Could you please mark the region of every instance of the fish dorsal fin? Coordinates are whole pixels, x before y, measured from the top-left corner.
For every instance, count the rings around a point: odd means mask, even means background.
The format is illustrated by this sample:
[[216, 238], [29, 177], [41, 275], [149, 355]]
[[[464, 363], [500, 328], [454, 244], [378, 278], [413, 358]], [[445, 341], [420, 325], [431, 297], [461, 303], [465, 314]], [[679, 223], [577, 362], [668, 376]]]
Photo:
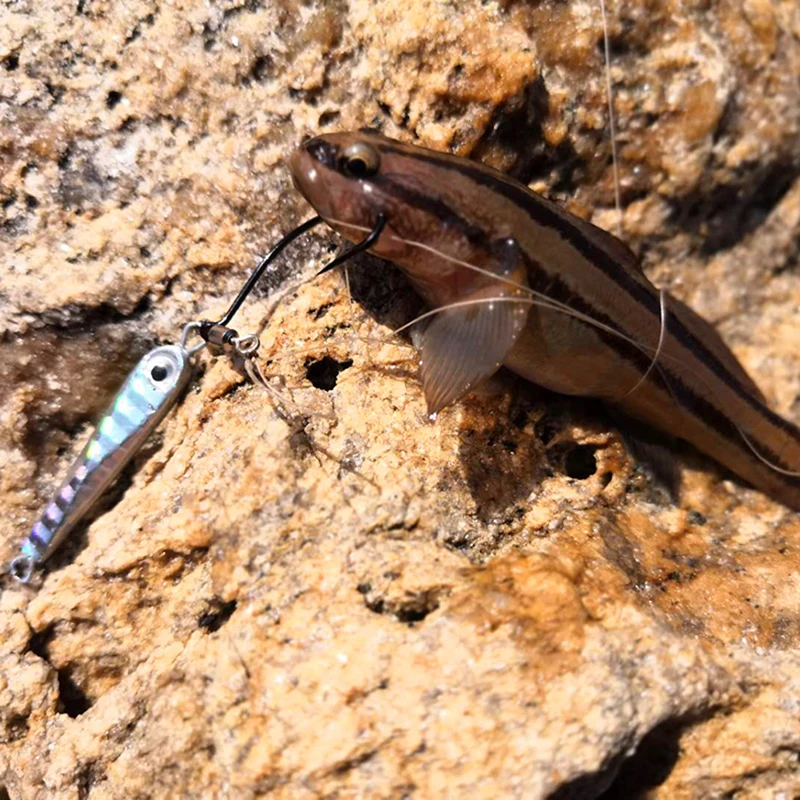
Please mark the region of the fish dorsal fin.
[[494, 374], [500, 366], [525, 326], [530, 306], [526, 289], [526, 278], [517, 258], [516, 243], [512, 240], [503, 240], [504, 259], [512, 258], [516, 267], [507, 264], [502, 271], [503, 278], [512, 280], [516, 286], [506, 281], [491, 282], [458, 299], [455, 303], [438, 311], [424, 331], [420, 345], [420, 364], [421, 378], [429, 414], [433, 416], [463, 395], [478, 383]]

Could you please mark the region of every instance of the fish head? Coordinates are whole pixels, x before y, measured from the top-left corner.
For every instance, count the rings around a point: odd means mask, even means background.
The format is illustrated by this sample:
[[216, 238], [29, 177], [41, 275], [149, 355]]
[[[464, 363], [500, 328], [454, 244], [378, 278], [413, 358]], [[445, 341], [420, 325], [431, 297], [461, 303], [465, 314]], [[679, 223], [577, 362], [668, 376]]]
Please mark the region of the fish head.
[[401, 264], [415, 255], [408, 242], [429, 241], [431, 229], [442, 224], [430, 208], [423, 208], [413, 200], [429, 196], [421, 189], [429, 179], [420, 163], [409, 157], [403, 148], [408, 147], [368, 129], [358, 131], [332, 133], [314, 137], [302, 143], [292, 154], [289, 165], [295, 186], [325, 221], [346, 238], [354, 242], [362, 241], [376, 226], [382, 214], [387, 226], [370, 252]]

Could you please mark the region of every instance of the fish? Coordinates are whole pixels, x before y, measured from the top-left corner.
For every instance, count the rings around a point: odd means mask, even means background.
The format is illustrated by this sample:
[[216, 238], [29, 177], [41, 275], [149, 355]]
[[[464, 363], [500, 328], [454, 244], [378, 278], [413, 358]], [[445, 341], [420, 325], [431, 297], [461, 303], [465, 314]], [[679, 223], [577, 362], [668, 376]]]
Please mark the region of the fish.
[[19, 553], [9, 564], [9, 574], [21, 583], [29, 583], [35, 571], [51, 556], [132, 459], [179, 398], [186, 387], [191, 374], [191, 355], [195, 352], [180, 345], [162, 345], [144, 355], [128, 376], [84, 448], [73, 464], [54, 496], [21, 544]]
[[634, 252], [616, 236], [572, 214], [508, 176], [476, 161], [393, 140], [369, 129], [320, 135], [307, 140], [291, 153], [289, 167], [295, 187], [331, 228], [354, 243], [383, 226], [369, 250], [399, 267], [430, 308], [419, 344], [420, 376], [429, 414], [434, 416], [504, 366], [533, 383], [562, 394], [600, 399], [613, 411], [669, 436], [687, 441], [747, 483], [794, 510], [800, 510], [800, 428], [768, 408], [764, 396], [711, 324], [647, 278]]

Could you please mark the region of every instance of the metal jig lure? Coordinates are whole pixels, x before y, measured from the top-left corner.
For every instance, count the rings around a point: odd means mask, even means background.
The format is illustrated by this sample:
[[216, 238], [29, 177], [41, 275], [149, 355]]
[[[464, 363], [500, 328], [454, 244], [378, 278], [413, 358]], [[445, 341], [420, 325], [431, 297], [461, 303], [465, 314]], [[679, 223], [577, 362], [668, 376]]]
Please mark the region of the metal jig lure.
[[20, 554], [10, 562], [10, 575], [23, 583], [29, 583], [35, 569], [51, 556], [69, 533], [130, 462], [148, 437], [178, 400], [190, 377], [192, 356], [205, 346], [205, 342], [191, 348], [187, 347], [187, 338], [198, 324], [192, 323], [185, 327], [179, 344], [159, 346], [146, 354], [133, 369], [55, 495], [21, 545]]
[[[190, 378], [193, 356], [207, 345], [214, 355], [224, 354], [242, 359], [247, 376], [255, 383], [261, 383], [275, 395], [255, 361], [260, 339], [254, 334], [241, 335], [228, 325], [266, 269], [288, 245], [301, 235], [322, 222], [319, 216], [304, 222], [284, 236], [258, 264], [224, 315], [217, 321], [194, 321], [185, 326], [179, 344], [159, 346], [145, 355], [132, 370], [93, 434], [56, 493], [21, 545], [19, 553], [9, 564], [9, 574], [21, 583], [29, 583], [35, 570], [48, 559], [135, 456], [149, 436], [178, 401]], [[324, 271], [343, 262], [365, 247], [357, 246], [334, 259]], [[203, 341], [190, 347], [187, 341], [193, 333]]]

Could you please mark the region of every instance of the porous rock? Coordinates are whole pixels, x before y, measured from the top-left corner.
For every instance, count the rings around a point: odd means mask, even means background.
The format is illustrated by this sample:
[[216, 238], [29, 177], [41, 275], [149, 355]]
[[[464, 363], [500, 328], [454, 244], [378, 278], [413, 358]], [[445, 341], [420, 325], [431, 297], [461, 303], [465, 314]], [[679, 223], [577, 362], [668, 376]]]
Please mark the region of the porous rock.
[[[274, 379], [271, 393], [204, 353], [191, 390], [117, 488], [54, 559], [39, 586], [19, 587], [6, 580], [0, 596], [0, 798], [260, 797], [790, 797], [800, 791], [800, 578], [800, 526], [797, 515], [734, 481], [688, 447], [680, 454], [685, 486], [680, 504], [672, 505], [628, 458], [603, 408], [508, 380], [427, 420], [410, 343], [390, 332], [414, 315], [419, 303], [393, 269], [367, 257], [350, 266], [350, 295], [337, 275], [292, 291], [266, 320], [280, 286], [319, 265], [333, 239], [320, 233], [296, 248], [236, 321], [240, 331], [261, 331], [260, 365]], [[575, 2], [354, 2], [85, 0], [36, 4], [22, 0], [0, 10], [0, 380], [0, 510], [5, 521], [0, 552], [9, 559], [128, 369], [155, 341], [174, 341], [188, 320], [220, 315], [259, 252], [309, 212], [290, 185], [285, 156], [304, 133], [372, 125], [393, 136], [485, 160], [607, 228], [617, 227], [599, 5]], [[800, 421], [800, 16], [795, 0], [687, 3], [629, 0], [608, 5], [624, 235], [654, 278], [715, 322], [779, 413]]]

